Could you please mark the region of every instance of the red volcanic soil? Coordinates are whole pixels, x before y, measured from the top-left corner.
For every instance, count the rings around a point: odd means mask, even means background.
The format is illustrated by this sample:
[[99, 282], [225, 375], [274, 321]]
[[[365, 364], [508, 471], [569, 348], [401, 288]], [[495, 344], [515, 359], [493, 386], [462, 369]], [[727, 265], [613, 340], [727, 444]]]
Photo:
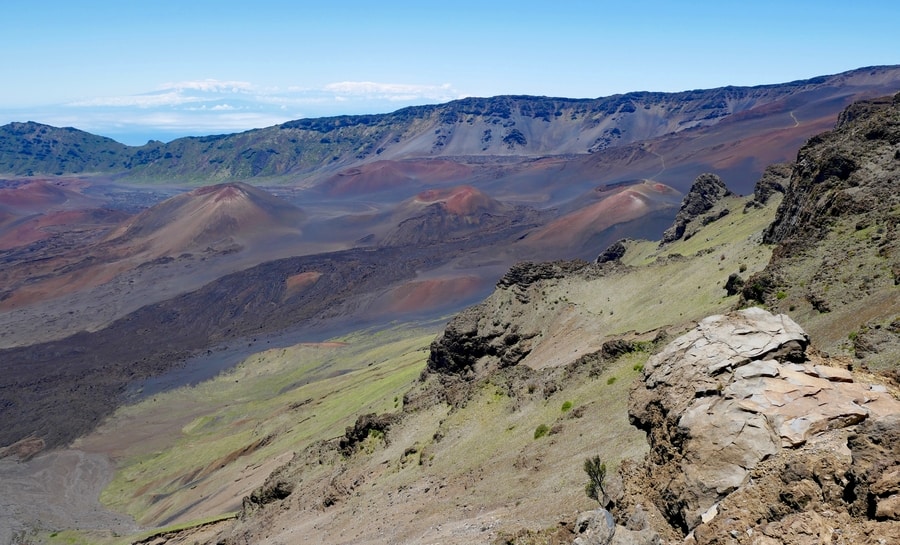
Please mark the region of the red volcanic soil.
[[471, 215], [483, 210], [495, 210], [501, 206], [499, 202], [489, 197], [482, 192], [470, 186], [460, 186], [446, 189], [433, 189], [420, 193], [413, 199], [413, 203], [427, 205], [438, 203], [443, 203], [449, 213], [461, 216]]
[[418, 194], [414, 197], [405, 201], [398, 206], [392, 217], [393, 221], [398, 224], [407, 219], [420, 215], [424, 209], [437, 205], [442, 214], [463, 218], [467, 218], [476, 223], [483, 213], [500, 214], [510, 211], [510, 207], [499, 201], [490, 197], [479, 189], [468, 185], [463, 185], [454, 187], [427, 190]]
[[97, 201], [83, 195], [77, 191], [85, 184], [70, 180], [50, 181], [38, 179], [39, 180], [20, 180], [5, 182], [5, 187], [0, 188], [0, 209], [5, 209], [17, 215], [25, 215], [42, 212], [52, 208], [82, 208], [97, 204]]
[[0, 211], [0, 250], [5, 250], [25, 245], [52, 237], [63, 231], [70, 233], [77, 231], [85, 232], [94, 230], [102, 234], [102, 229], [110, 229], [128, 218], [129, 214], [112, 210], [95, 209], [91, 210], [73, 210], [51, 211], [45, 214], [34, 216], [16, 221], [5, 220]]
[[461, 302], [471, 298], [483, 287], [484, 281], [475, 274], [455, 277], [445, 277], [423, 280], [416, 280], [405, 283], [389, 292], [378, 301], [378, 310], [386, 314], [423, 312], [457, 305]]
[[680, 198], [679, 193], [666, 185], [650, 181], [613, 189], [598, 188], [592, 197], [602, 199], [565, 215], [531, 233], [520, 243], [526, 247], [535, 248], [575, 248], [588, 241], [593, 235], [598, 234], [614, 225], [631, 221], [642, 217], [652, 212], [677, 205]]
[[777, 162], [784, 162], [792, 158], [785, 156], [785, 150], [797, 150], [808, 140], [810, 132], [819, 133], [832, 129], [835, 121], [833, 115], [821, 118], [809, 120], [803, 120], [801, 125], [756, 134], [712, 150], [706, 159], [712, 168], [724, 170], [737, 168], [745, 163], [748, 157], [752, 157], [755, 168], [763, 168]]
[[460, 186], [451, 188], [427, 190], [400, 204], [389, 218], [390, 229], [381, 240], [382, 244], [396, 246], [424, 244], [452, 238], [466, 236], [479, 232], [483, 235], [492, 230], [506, 226], [515, 219], [515, 209], [488, 196], [476, 188], [469, 186]]
[[98, 209], [103, 204], [95, 199], [82, 195], [79, 191], [83, 189], [87, 184], [79, 180], [63, 179], [50, 181], [41, 179], [0, 180], [0, 249], [8, 249], [28, 244], [51, 237], [55, 232], [66, 231], [84, 231], [100, 227], [106, 229], [125, 219], [126, 215]]
[[[23, 254], [22, 262], [9, 264], [0, 271], [0, 277], [7, 292], [0, 303], [0, 310], [13, 308], [98, 286], [127, 271], [160, 259], [169, 259], [194, 252], [205, 256], [237, 251], [245, 245], [251, 249], [268, 247], [268, 243], [290, 236], [299, 237], [304, 215], [299, 208], [262, 190], [243, 184], [224, 184], [200, 189], [168, 199], [123, 222], [102, 241], [83, 238], [79, 241], [72, 238], [73, 224], [60, 223], [60, 229], [66, 229], [72, 242], [59, 244], [40, 261]], [[38, 218], [34, 224], [22, 226], [22, 231], [8, 231], [0, 241], [13, 244], [17, 240], [37, 237], [47, 230]], [[66, 215], [48, 215], [43, 221], [64, 220]]]
[[123, 246], [142, 249], [150, 259], [164, 255], [176, 255], [183, 252], [201, 251], [211, 245], [233, 242], [242, 242], [262, 236], [266, 237], [275, 234], [299, 234], [304, 215], [302, 211], [282, 199], [249, 185], [236, 183], [204, 187], [169, 199], [143, 212], [111, 234], [108, 241]]
[[317, 282], [322, 275], [322, 272], [313, 271], [309, 271], [290, 276], [286, 280], [286, 292], [285, 297], [289, 297], [298, 293], [310, 287]]
[[428, 159], [398, 161], [382, 160], [366, 164], [340, 172], [324, 181], [322, 186], [326, 194], [336, 197], [349, 196], [356, 196], [410, 186], [419, 186], [452, 181], [460, 181], [471, 177], [473, 170], [470, 166], [447, 160]]

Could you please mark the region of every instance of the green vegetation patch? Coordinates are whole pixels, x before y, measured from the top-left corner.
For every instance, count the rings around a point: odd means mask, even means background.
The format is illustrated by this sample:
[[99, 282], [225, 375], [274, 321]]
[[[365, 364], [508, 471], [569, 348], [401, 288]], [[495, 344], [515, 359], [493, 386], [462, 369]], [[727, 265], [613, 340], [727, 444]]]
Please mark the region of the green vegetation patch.
[[[275, 468], [265, 465], [316, 442], [342, 434], [345, 427], [352, 425], [359, 414], [396, 411], [396, 404], [423, 370], [428, 353], [427, 347], [437, 332], [406, 325], [379, 332], [361, 331], [321, 344], [302, 344], [255, 354], [230, 371], [196, 386], [174, 390], [119, 410], [106, 427], [128, 426], [130, 422], [153, 422], [169, 433], [155, 439], [150, 452], [133, 452], [120, 462], [117, 474], [101, 495], [101, 502], [114, 509], [126, 512], [143, 524], [153, 524], [177, 515], [200, 498], [226, 493], [222, 488], [242, 477], [246, 469], [260, 468], [259, 481]], [[232, 499], [237, 509], [240, 496]]]

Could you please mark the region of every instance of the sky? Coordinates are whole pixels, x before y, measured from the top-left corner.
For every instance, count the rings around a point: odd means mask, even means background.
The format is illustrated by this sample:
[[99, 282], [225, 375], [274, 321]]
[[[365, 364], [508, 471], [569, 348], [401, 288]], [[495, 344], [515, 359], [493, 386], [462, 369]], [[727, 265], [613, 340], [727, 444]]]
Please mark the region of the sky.
[[48, 0], [41, 2], [2, 2], [3, 43], [0, 58], [0, 122], [35, 121], [57, 126], [71, 126], [133, 145], [185, 136], [237, 132], [306, 117], [389, 112], [410, 105], [441, 103], [464, 97], [515, 94], [592, 98], [634, 91], [677, 91], [735, 85], [780, 83], [869, 66], [900, 63], [900, 2], [863, 0], [693, 1], [505, 1], [433, 0], [405, 1], [156, 0], [152, 1]]

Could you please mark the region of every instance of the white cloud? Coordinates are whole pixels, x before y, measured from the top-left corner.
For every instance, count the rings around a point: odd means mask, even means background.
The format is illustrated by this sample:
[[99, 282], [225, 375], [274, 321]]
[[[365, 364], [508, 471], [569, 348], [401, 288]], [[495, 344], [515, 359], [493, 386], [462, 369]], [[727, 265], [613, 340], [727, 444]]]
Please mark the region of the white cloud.
[[448, 84], [432, 85], [348, 81], [332, 83], [318, 88], [294, 86], [278, 88], [257, 86], [247, 81], [202, 80], [167, 83], [148, 93], [122, 96], [100, 97], [47, 107], [0, 111], [0, 122], [32, 120], [58, 126], [70, 126], [100, 134], [129, 134], [132, 141], [147, 140], [174, 133], [200, 135], [215, 132], [233, 132], [269, 126], [300, 118], [361, 114], [386, 113], [405, 106], [444, 102], [465, 96]]
[[254, 92], [256, 88], [252, 83], [241, 81], [224, 81], [213, 79], [167, 83], [160, 85], [158, 89], [163, 91], [172, 90], [194, 90], [213, 93], [247, 93]]
[[433, 85], [422, 85], [372, 82], [366, 81], [358, 82], [347, 81], [332, 83], [324, 86], [323, 90], [345, 96], [365, 96], [395, 101], [404, 101], [420, 99], [451, 100], [459, 96], [458, 92], [453, 90], [451, 84]]
[[93, 108], [94, 107], [126, 107], [148, 108], [168, 106], [176, 106], [191, 103], [201, 102], [203, 99], [199, 97], [194, 97], [185, 95], [177, 91], [169, 91], [162, 93], [136, 95], [113, 97], [100, 97], [68, 103], [64, 106]]

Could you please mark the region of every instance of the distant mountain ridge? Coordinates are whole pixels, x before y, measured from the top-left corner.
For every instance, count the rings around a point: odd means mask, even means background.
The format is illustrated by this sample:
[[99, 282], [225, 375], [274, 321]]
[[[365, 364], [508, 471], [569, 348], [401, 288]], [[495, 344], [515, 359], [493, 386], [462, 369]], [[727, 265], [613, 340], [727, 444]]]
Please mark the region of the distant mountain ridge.
[[592, 153], [697, 128], [712, 126], [729, 120], [791, 112], [797, 106], [820, 103], [838, 111], [861, 95], [874, 96], [889, 93], [900, 87], [900, 65], [863, 68], [839, 74], [780, 84], [687, 91], [676, 93], [636, 92], [593, 99], [581, 99], [517, 96], [463, 99], [436, 105], [407, 107], [388, 114], [344, 116], [295, 120], [280, 125], [233, 134], [181, 138], [168, 143], [153, 141], [135, 148], [72, 128], [57, 128], [32, 122], [0, 126], [0, 173], [16, 176], [94, 173], [125, 176], [130, 178], [204, 182], [290, 176], [299, 179], [336, 172], [377, 160], [448, 157], [531, 157]]

